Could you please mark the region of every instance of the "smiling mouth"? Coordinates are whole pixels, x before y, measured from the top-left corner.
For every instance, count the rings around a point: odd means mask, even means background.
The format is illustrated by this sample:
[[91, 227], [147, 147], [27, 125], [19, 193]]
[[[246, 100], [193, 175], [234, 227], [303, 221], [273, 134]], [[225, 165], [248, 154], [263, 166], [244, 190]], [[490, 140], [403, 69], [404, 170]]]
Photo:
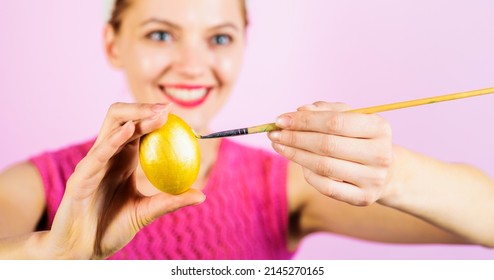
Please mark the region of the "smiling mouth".
[[161, 91], [169, 98], [171, 102], [180, 106], [185, 107], [195, 107], [201, 105], [207, 98], [212, 88], [213, 87], [197, 86], [160, 86]]

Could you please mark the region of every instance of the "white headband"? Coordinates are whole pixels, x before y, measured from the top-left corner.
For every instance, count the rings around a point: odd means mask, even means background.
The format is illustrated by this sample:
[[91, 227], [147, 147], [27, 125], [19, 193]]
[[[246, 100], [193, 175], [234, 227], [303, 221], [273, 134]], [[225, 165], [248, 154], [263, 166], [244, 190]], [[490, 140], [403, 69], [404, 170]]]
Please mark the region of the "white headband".
[[[115, 0], [104, 0], [103, 3], [103, 19], [107, 22], [109, 21], [112, 15], [113, 10], [115, 2]], [[249, 11], [249, 4], [250, 0], [246, 0], [245, 3], [247, 11], [248, 9]]]
[[108, 22], [110, 20], [113, 10], [115, 2], [115, 0], [104, 0], [103, 3], [103, 18], [105, 22]]

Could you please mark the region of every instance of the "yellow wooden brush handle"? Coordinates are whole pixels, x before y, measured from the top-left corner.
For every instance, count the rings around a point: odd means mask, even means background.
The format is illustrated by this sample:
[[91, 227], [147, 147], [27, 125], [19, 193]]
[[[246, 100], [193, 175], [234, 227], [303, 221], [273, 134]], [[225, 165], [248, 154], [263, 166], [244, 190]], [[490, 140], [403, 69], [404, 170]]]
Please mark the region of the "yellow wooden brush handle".
[[[350, 110], [346, 112], [362, 113], [365, 114], [370, 114], [387, 111], [395, 110], [405, 108], [430, 104], [441, 102], [470, 97], [494, 93], [494, 87], [470, 91], [451, 94], [431, 97], [413, 100], [394, 103], [363, 108]], [[248, 134], [266, 132], [279, 129], [274, 123], [265, 124], [251, 127], [248, 128]]]
[[413, 100], [394, 103], [364, 108], [350, 110], [347, 112], [353, 112], [360, 113], [369, 114], [387, 111], [405, 108], [430, 104], [441, 102], [470, 97], [494, 93], [494, 88], [485, 88], [485, 89], [463, 92], [445, 95], [431, 97]]
[[280, 129], [277, 127], [275, 123], [267, 123], [269, 124], [265, 124], [251, 127], [247, 128], [248, 130], [248, 134], [259, 133], [263, 132], [267, 132]]

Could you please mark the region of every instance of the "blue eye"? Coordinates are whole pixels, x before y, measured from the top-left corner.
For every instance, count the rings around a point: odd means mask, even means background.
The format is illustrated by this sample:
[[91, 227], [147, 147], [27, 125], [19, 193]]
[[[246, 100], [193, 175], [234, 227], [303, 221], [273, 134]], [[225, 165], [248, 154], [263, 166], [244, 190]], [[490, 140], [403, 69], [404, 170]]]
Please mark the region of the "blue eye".
[[219, 34], [221, 35], [215, 35], [212, 39], [212, 43], [215, 45], [227, 45], [231, 43], [232, 41], [232, 40], [231, 36], [223, 34]]
[[167, 42], [171, 41], [172, 37], [172, 36], [169, 32], [163, 31], [157, 31], [150, 33], [148, 36], [151, 40], [156, 41], [160, 41]]

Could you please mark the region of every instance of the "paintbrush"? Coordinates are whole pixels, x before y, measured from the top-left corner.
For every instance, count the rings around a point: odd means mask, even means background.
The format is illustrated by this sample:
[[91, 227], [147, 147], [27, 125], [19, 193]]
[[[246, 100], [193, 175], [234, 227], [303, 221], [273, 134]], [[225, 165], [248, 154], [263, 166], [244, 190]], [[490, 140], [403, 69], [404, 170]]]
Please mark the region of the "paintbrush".
[[[417, 106], [453, 100], [458, 99], [490, 94], [494, 93], [494, 87], [492, 88], [488, 88], [470, 91], [451, 94], [437, 96], [413, 100], [381, 105], [345, 111], [348, 112], [370, 114], [382, 112]], [[206, 135], [200, 135], [195, 133], [196, 137], [200, 139], [207, 139], [216, 138], [237, 136], [271, 131], [279, 129], [274, 122], [250, 127], [241, 128], [217, 132]]]

